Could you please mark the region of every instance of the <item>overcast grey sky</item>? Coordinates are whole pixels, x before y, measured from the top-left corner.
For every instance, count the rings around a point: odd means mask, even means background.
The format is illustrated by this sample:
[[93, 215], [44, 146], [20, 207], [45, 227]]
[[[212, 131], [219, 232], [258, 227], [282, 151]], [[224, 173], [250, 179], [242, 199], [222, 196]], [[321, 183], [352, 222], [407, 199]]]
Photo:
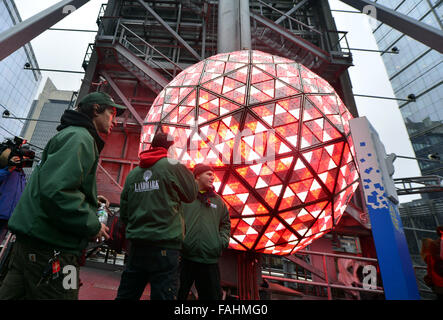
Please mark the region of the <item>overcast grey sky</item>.
[[[56, 69], [78, 71], [84, 71], [81, 66], [89, 43], [94, 43], [95, 33], [78, 32], [56, 31], [48, 30], [31, 41], [40, 68], [49, 69]], [[58, 28], [90, 30], [99, 30], [96, 21], [102, 3], [106, 3], [106, 0], [91, 0], [51, 28]], [[47, 72], [42, 72], [43, 78], [39, 93], [43, 87], [46, 77], [50, 76], [56, 87], [61, 90], [78, 90], [81, 84], [82, 74]], [[15, 0], [16, 5], [23, 20], [24, 20], [59, 2], [61, 0]]]
[[[81, 66], [88, 44], [94, 42], [95, 33], [56, 31], [48, 30], [31, 41], [40, 68], [82, 71]], [[396, 101], [356, 97], [357, 108], [360, 116], [366, 116], [378, 133], [385, 146], [387, 153], [395, 153], [399, 155], [414, 157], [413, 150]], [[389, 97], [395, 97], [380, 55], [376, 53], [353, 51], [354, 66], [349, 69], [354, 94], [362, 94]], [[378, 49], [369, 24], [370, 20], [367, 15], [333, 12], [337, 27], [341, 31], [348, 31], [347, 38], [351, 48]], [[108, 2], [105, 0], [92, 0], [52, 27], [63, 28], [97, 30], [96, 20], [101, 4]], [[38, 93], [40, 93], [48, 75], [59, 90], [79, 90], [83, 75], [66, 73], [42, 72], [43, 80]], [[23, 20], [24, 20], [57, 3], [60, 0], [15, 0], [18, 9]], [[393, 177], [413, 177], [421, 175], [416, 160], [398, 159], [394, 162], [396, 171]], [[349, 10], [355, 10], [337, 0], [329, 0], [332, 9]], [[399, 199], [404, 202], [419, 198], [419, 196], [403, 196]]]
[[[385, 146], [386, 152], [404, 156], [415, 157], [409, 137], [396, 100], [379, 99], [359, 97], [355, 97], [358, 110], [360, 116], [366, 116], [378, 133]], [[356, 51], [352, 51], [354, 66], [349, 69], [354, 94], [362, 94], [395, 98], [383, 61], [379, 53]], [[376, 42], [371, 29], [370, 23], [374, 23], [368, 16], [361, 14], [354, 14], [338, 12], [333, 12], [337, 27], [341, 31], [348, 31], [347, 38], [351, 48], [371, 49], [378, 50]], [[416, 177], [421, 175], [417, 162], [413, 160], [398, 158], [394, 163], [395, 169], [394, 178], [407, 177]], [[353, 11], [357, 11], [338, 0], [329, 0], [332, 9]], [[400, 196], [400, 202], [410, 201], [421, 196]]]

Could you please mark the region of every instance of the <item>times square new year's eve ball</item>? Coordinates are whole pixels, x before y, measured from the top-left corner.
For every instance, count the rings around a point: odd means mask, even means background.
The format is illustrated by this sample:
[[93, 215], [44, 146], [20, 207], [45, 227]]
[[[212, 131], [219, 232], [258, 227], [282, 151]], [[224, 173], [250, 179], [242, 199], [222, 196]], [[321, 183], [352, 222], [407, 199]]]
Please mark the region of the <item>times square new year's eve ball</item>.
[[211, 164], [215, 169], [215, 188], [228, 206], [231, 219], [231, 237], [229, 245], [232, 249], [282, 255], [294, 253], [331, 230], [340, 220], [349, 201], [358, 185], [358, 173], [354, 159], [354, 152], [349, 130], [350, 113], [329, 83], [302, 65], [291, 60], [255, 50], [245, 50], [215, 55], [188, 68], [175, 77], [157, 96], [146, 118], [141, 137], [140, 151], [148, 149], [154, 133], [162, 130], [174, 137], [175, 143], [169, 150], [169, 158], [178, 160], [191, 168], [197, 163]]

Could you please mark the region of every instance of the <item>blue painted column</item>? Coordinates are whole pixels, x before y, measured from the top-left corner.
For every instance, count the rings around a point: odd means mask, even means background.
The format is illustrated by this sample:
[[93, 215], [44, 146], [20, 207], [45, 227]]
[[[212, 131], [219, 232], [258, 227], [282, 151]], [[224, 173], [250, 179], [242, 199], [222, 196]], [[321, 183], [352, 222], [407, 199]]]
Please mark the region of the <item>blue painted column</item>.
[[394, 183], [391, 177], [393, 170], [386, 161], [386, 154], [385, 149], [376, 132], [365, 117], [350, 120], [351, 133], [360, 174], [367, 209], [369, 216], [386, 298], [390, 300], [420, 300], [414, 271], [398, 209], [398, 198]]

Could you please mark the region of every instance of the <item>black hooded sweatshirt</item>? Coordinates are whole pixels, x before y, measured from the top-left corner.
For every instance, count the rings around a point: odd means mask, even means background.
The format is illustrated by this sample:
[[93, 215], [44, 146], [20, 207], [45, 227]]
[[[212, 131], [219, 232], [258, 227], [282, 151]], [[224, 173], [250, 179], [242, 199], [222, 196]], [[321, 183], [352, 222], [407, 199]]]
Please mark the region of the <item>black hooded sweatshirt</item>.
[[85, 114], [72, 110], [66, 110], [62, 116], [60, 121], [61, 123], [56, 129], [60, 131], [70, 126], [78, 126], [86, 128], [91, 135], [94, 139], [96, 143], [99, 152], [100, 154], [105, 144], [104, 142], [98, 134], [96, 129], [90, 117]]

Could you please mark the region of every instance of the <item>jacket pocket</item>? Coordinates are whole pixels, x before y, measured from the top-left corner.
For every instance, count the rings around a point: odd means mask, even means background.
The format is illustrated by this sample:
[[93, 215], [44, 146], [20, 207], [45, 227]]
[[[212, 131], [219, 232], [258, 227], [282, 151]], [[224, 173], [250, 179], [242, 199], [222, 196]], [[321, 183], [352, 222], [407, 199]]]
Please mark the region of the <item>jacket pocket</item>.
[[198, 240], [194, 237], [196, 236], [191, 236], [191, 234], [187, 234], [185, 237], [183, 244], [183, 253], [188, 256], [193, 256], [201, 254], [198, 252], [199, 248], [197, 241]]
[[205, 243], [203, 244], [202, 245], [202, 250], [205, 256], [209, 258], [217, 258], [220, 256], [222, 249], [221, 240], [219, 234], [217, 233], [206, 240], [208, 241], [201, 241]]
[[217, 256], [220, 256], [222, 252], [223, 248], [222, 244], [222, 240], [219, 234], [218, 236], [218, 247]]

